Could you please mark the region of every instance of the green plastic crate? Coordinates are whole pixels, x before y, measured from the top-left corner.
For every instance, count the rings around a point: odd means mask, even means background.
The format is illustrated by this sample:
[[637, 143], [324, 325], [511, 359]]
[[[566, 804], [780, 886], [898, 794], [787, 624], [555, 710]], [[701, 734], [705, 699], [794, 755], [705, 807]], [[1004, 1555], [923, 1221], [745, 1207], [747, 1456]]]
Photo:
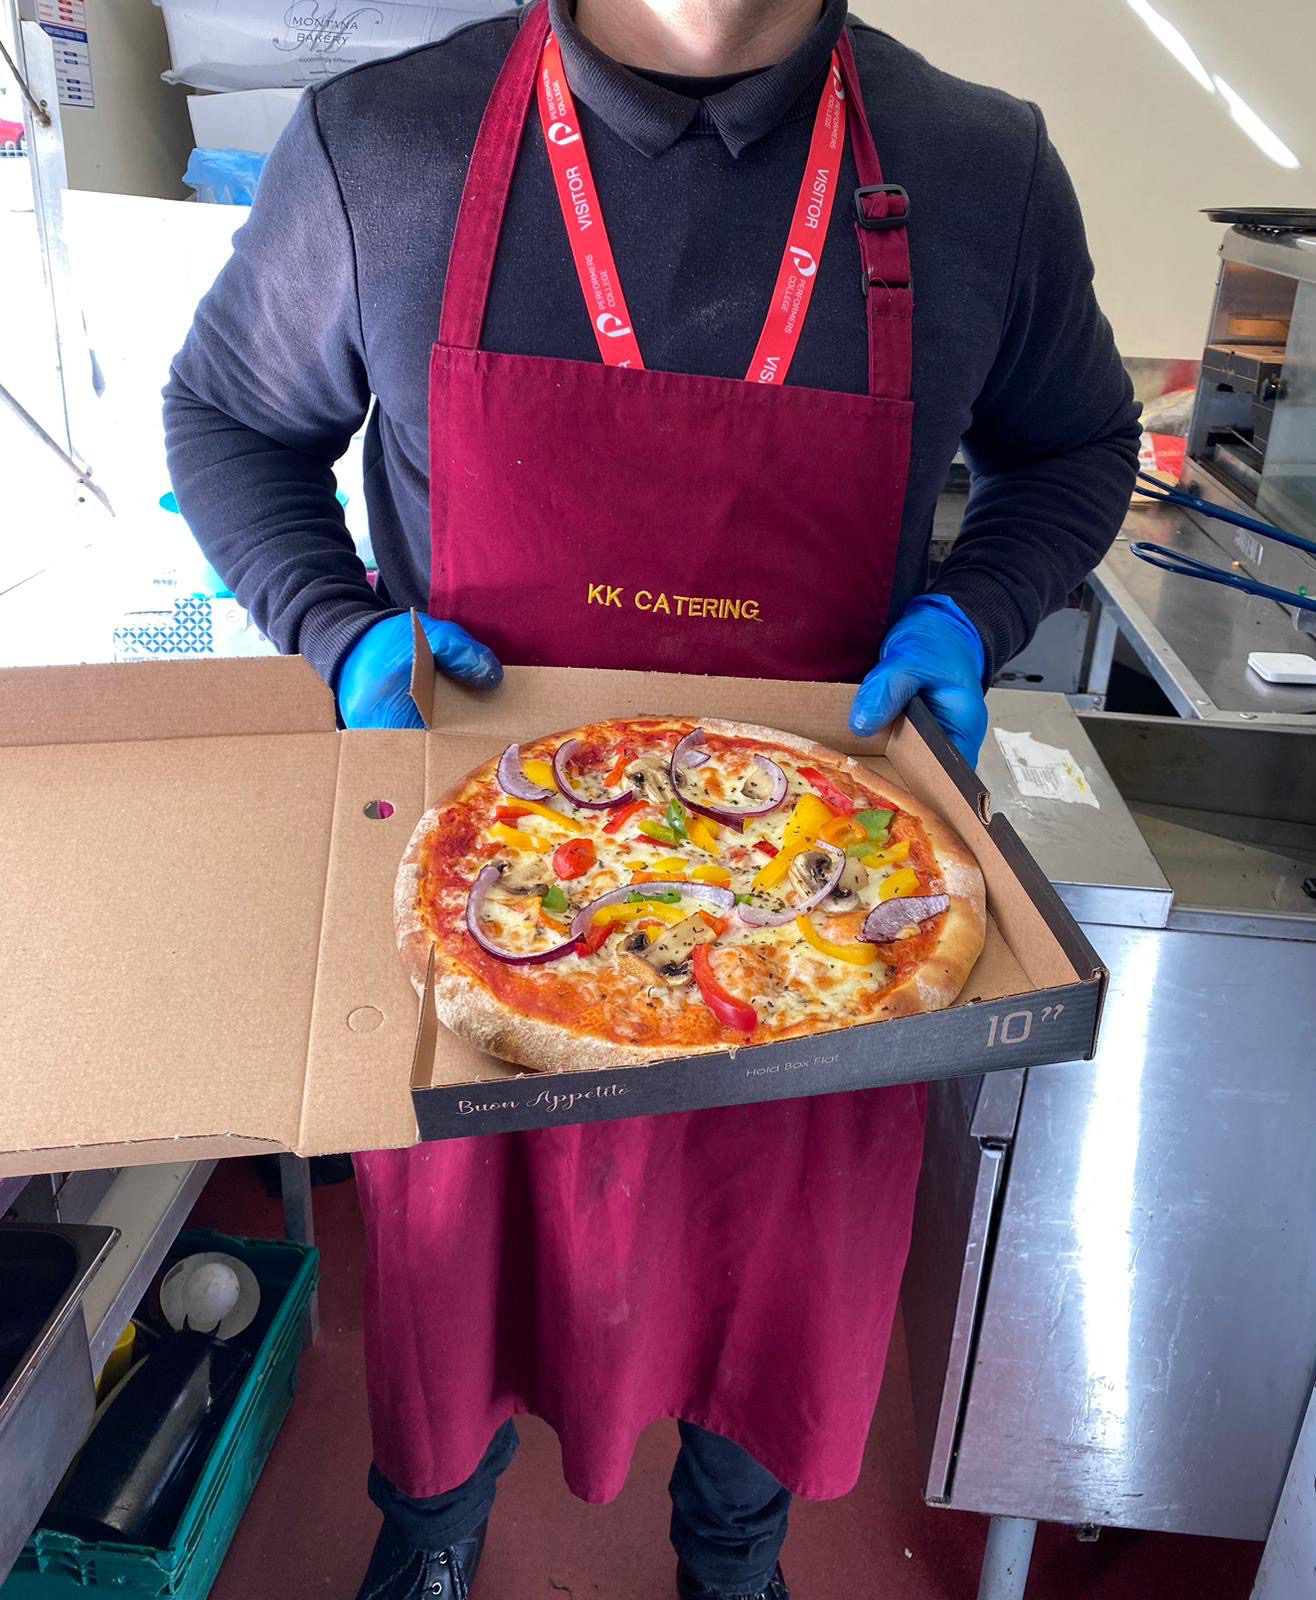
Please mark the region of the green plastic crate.
[[167, 1548], [84, 1541], [70, 1535], [38, 1528], [7, 1581], [0, 1585], [2, 1600], [84, 1600], [88, 1589], [150, 1600], [204, 1600], [210, 1591], [288, 1410], [296, 1388], [305, 1313], [317, 1282], [319, 1257], [316, 1249], [287, 1241], [241, 1239], [196, 1229], [181, 1234], [170, 1259], [201, 1251], [225, 1251], [249, 1264], [262, 1288], [261, 1320], [269, 1322], [255, 1357]]

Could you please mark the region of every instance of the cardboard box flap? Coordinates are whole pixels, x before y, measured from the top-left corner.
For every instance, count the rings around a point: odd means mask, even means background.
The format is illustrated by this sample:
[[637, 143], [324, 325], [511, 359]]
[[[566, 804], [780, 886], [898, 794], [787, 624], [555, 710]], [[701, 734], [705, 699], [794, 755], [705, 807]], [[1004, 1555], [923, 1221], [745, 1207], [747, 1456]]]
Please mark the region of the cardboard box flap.
[[431, 670], [431, 693], [426, 704], [423, 667], [416, 670], [413, 695], [430, 731], [444, 735], [496, 735], [505, 741], [526, 740], [605, 718], [652, 715], [741, 721], [794, 733], [857, 756], [880, 754], [886, 749], [886, 731], [870, 739], [857, 739], [847, 726], [854, 685], [809, 683], [807, 695], [801, 695], [801, 685], [787, 681], [590, 669], [505, 667], [503, 682], [493, 690], [472, 689]]
[[189, 661], [170, 661], [0, 670], [0, 747], [329, 731], [336, 726], [333, 696], [301, 657]]
[[415, 1124], [408, 1089], [419, 1001], [398, 958], [394, 925], [394, 886], [400, 860], [424, 806], [425, 736], [418, 731], [360, 731], [339, 735], [340, 752], [309, 1035], [304, 1099], [294, 1143], [301, 1153], [392, 1147], [415, 1142]]
[[6, 1088], [0, 1100], [0, 1150], [38, 1150], [88, 1143], [128, 1143], [193, 1136], [236, 1135], [293, 1144], [298, 1134], [340, 740], [325, 732], [97, 745], [36, 746], [6, 750], [0, 765], [0, 883], [0, 966], [5, 992], [0, 1029]]
[[941, 791], [948, 777], [964, 801], [985, 824], [991, 819], [990, 794], [974, 769], [968, 765], [921, 697], [916, 697], [907, 708], [903, 722], [893, 729], [887, 753], [911, 776], [916, 774], [922, 782]]

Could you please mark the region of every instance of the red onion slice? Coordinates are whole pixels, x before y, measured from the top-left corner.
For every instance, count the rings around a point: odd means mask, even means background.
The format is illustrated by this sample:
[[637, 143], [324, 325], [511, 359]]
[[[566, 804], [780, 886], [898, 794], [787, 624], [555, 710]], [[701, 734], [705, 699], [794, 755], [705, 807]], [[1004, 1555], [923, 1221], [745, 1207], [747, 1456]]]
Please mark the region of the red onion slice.
[[754, 762], [769, 778], [773, 786], [770, 800], [744, 814], [752, 816], [761, 816], [766, 815], [779, 808], [787, 798], [789, 791], [789, 781], [785, 772], [778, 764], [759, 752], [754, 758]]
[[567, 766], [580, 746], [581, 740], [570, 739], [556, 749], [552, 761], [553, 770], [558, 791], [576, 807], [594, 810], [608, 810], [629, 802], [633, 797], [633, 790], [628, 789], [617, 795], [598, 800], [585, 796], [573, 789], [567, 776]]
[[755, 753], [754, 762], [771, 779], [772, 791], [769, 800], [760, 805], [735, 809], [717, 808], [695, 801], [682, 791], [680, 781], [685, 767], [704, 764], [710, 757], [699, 749], [707, 739], [703, 729], [697, 728], [679, 741], [673, 750], [669, 765], [669, 775], [673, 790], [679, 800], [689, 811], [743, 833], [746, 820], [768, 816], [783, 804], [789, 792], [789, 781], [781, 766], [761, 754]]
[[808, 846], [807, 851], [817, 850], [824, 852], [832, 862], [826, 883], [818, 891], [802, 902], [777, 910], [751, 902], [740, 906], [740, 917], [745, 924], [752, 927], [773, 927], [782, 926], [809, 912], [832, 893], [840, 879], [847, 860], [844, 852], [825, 842], [819, 841]]
[[949, 909], [949, 896], [941, 895], [890, 899], [875, 906], [866, 918], [860, 936], [862, 941], [874, 943], [886, 943], [898, 937], [906, 928], [918, 926], [924, 921]]
[[709, 753], [701, 748], [707, 738], [702, 728], [696, 728], [680, 740], [674, 749], [671, 759], [672, 769], [686, 766], [693, 767], [705, 764], [711, 759]]
[[[658, 881], [651, 886], [656, 892], [676, 890], [684, 897], [695, 898], [707, 901], [721, 910], [728, 912], [735, 907], [735, 895], [732, 890], [708, 883], [693, 881]], [[585, 906], [576, 915], [571, 925], [571, 934], [573, 941], [583, 936], [590, 926], [597, 911], [609, 905], [627, 902], [632, 894], [641, 893], [650, 886], [645, 884], [629, 884], [607, 892]]]
[[509, 952], [494, 944], [483, 931], [480, 921], [485, 902], [491, 890], [498, 882], [501, 875], [496, 865], [490, 864], [482, 869], [471, 888], [466, 905], [466, 926], [471, 935], [482, 949], [509, 965], [530, 965], [546, 963], [564, 956], [574, 948], [574, 936], [565, 943], [540, 952], [525, 954]]
[[733, 829], [737, 832], [744, 832], [746, 813], [731, 813], [704, 805], [691, 799], [684, 793], [677, 790], [677, 798], [681, 806], [686, 810]]
[[514, 798], [528, 801], [541, 802], [553, 797], [554, 791], [534, 784], [526, 777], [523, 768], [518, 744], [512, 744], [503, 752], [497, 767], [497, 780], [503, 791]]

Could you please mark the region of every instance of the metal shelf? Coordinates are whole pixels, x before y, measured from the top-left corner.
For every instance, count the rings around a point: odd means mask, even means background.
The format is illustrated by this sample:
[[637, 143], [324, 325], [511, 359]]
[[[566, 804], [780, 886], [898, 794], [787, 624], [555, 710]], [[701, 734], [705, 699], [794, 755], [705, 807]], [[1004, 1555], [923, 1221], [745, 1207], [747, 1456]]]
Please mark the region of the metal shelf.
[[83, 1301], [93, 1372], [98, 1375], [183, 1225], [193, 1205], [215, 1167], [215, 1161], [126, 1169], [119, 1174], [88, 1220], [120, 1229], [120, 1240], [89, 1285]]

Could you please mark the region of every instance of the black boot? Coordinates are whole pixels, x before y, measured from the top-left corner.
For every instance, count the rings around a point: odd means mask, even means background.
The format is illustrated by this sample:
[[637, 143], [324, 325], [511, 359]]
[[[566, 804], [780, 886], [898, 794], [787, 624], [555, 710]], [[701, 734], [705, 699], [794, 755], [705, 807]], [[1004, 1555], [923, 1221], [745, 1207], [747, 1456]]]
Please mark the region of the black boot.
[[472, 1535], [447, 1549], [436, 1551], [419, 1550], [405, 1543], [390, 1523], [385, 1522], [378, 1539], [357, 1600], [468, 1600], [480, 1561], [488, 1525], [486, 1520]]
[[752, 1591], [726, 1590], [709, 1587], [698, 1582], [682, 1563], [678, 1565], [677, 1590], [679, 1600], [790, 1600], [790, 1593], [779, 1565], [766, 1587]]

